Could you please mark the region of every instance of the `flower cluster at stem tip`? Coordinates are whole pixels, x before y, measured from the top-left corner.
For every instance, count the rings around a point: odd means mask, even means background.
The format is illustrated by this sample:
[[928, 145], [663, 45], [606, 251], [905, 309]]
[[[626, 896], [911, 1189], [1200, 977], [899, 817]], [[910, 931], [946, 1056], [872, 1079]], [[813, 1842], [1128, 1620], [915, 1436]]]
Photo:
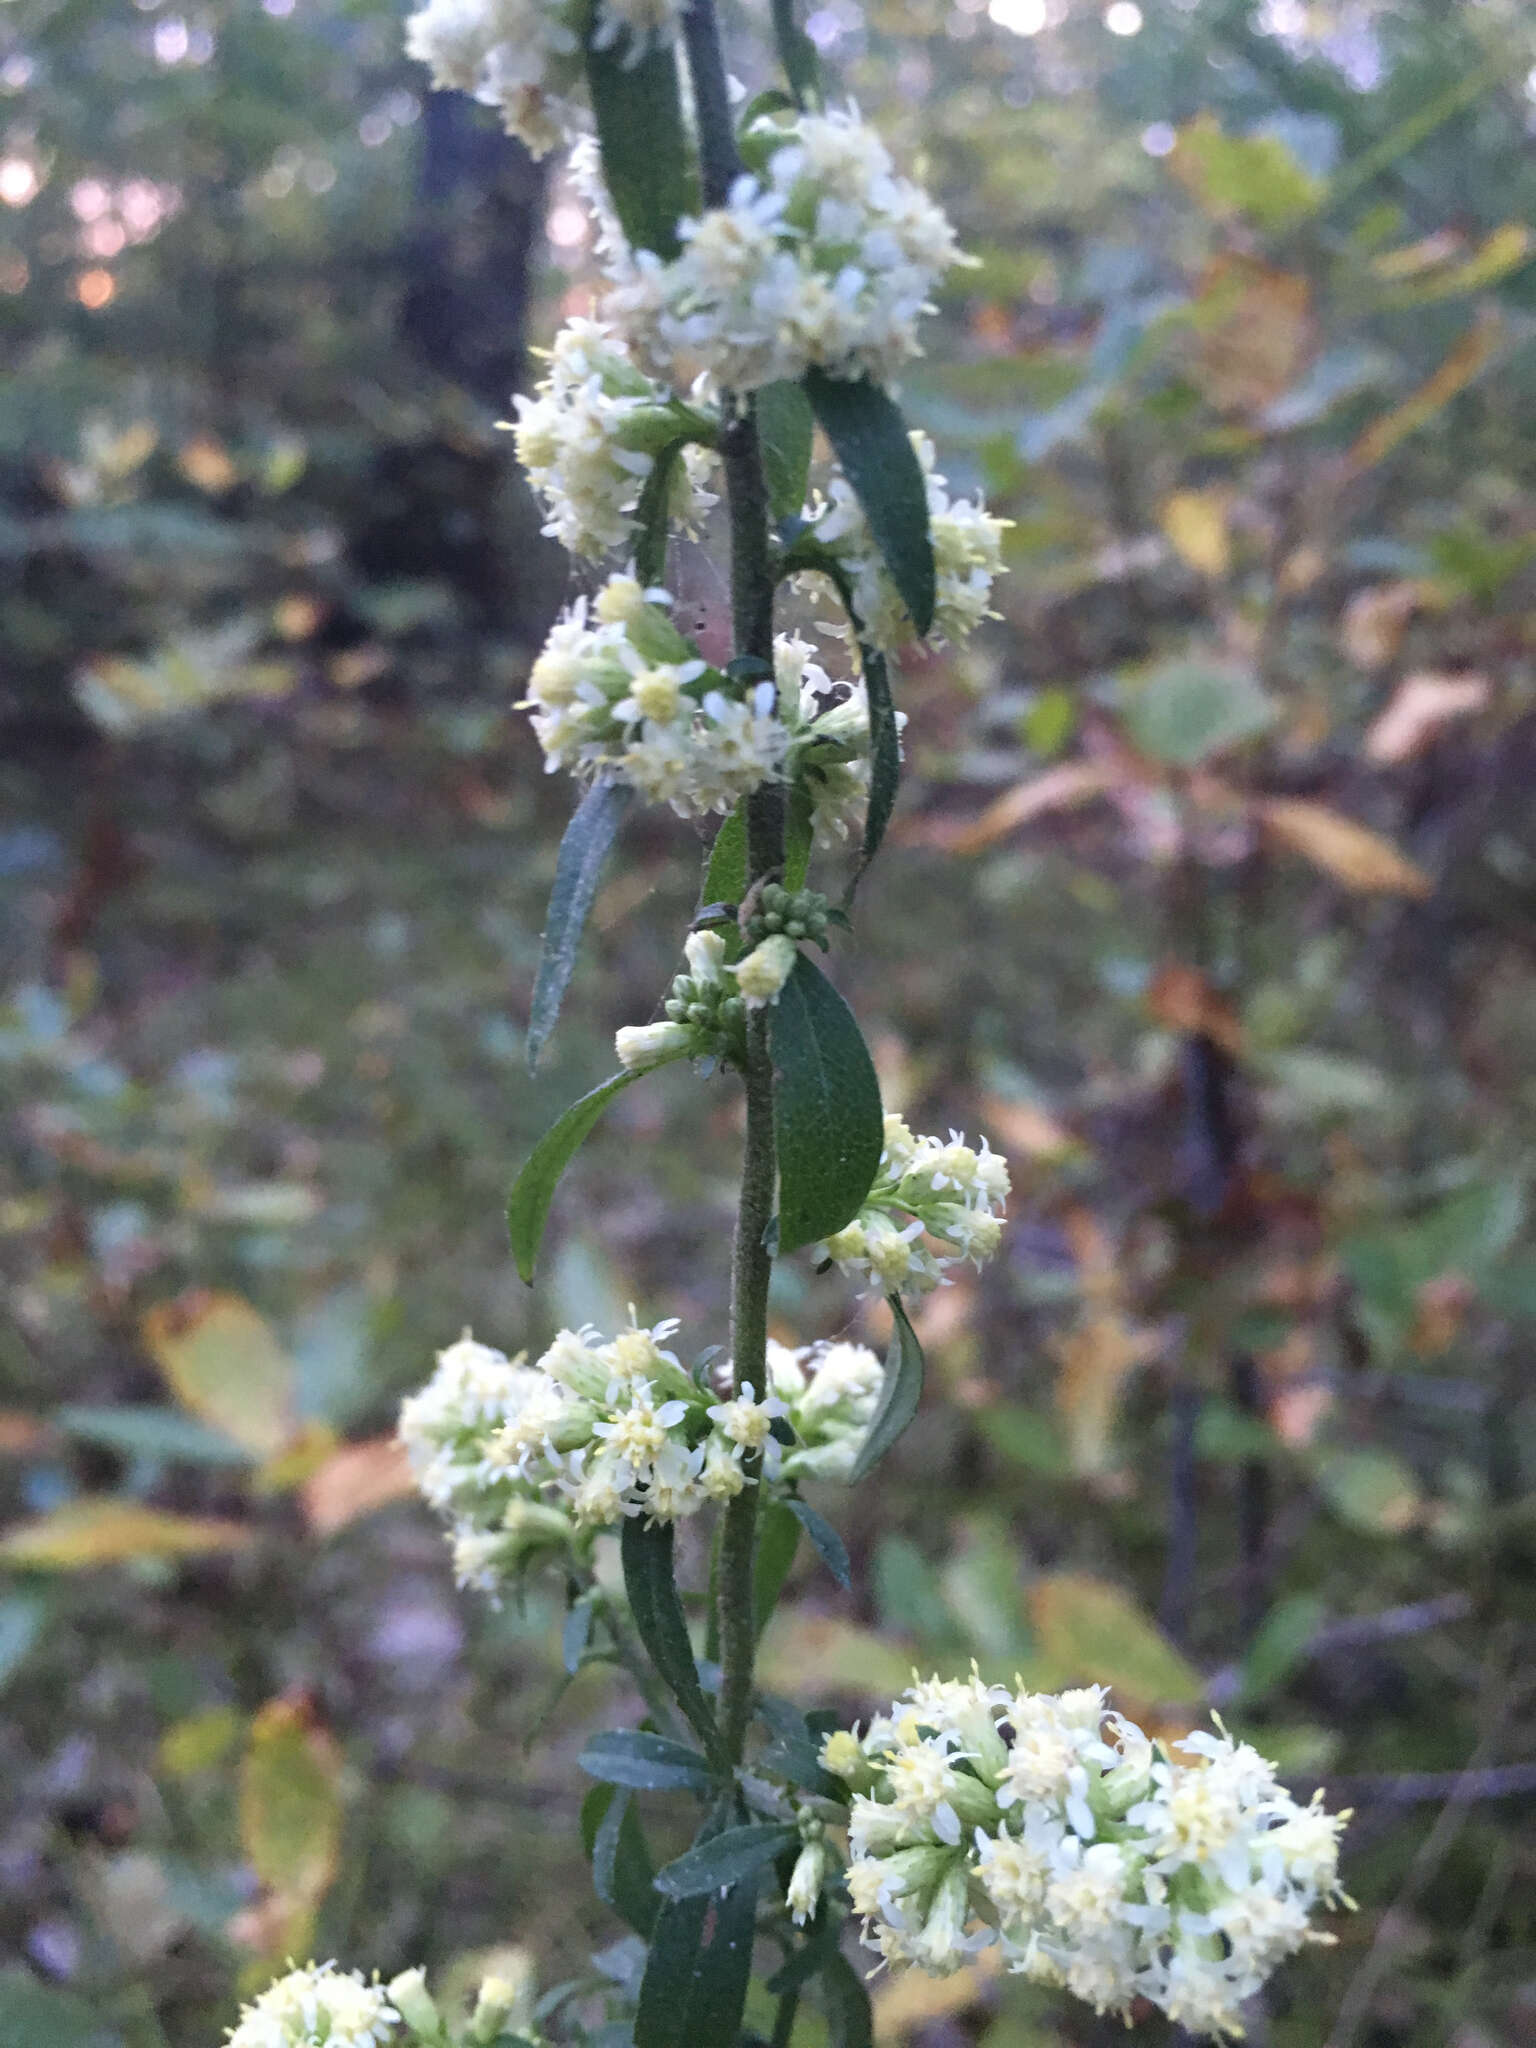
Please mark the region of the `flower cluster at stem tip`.
[[[450, 2038], [444, 2017], [420, 1969], [407, 1970], [386, 1986], [328, 1962], [290, 1969], [243, 2008], [239, 2020], [227, 2036], [227, 2048], [386, 2048], [386, 2044], [423, 2043], [438, 2048]], [[507, 1951], [505, 1972], [494, 1972], [483, 1978], [472, 2011], [451, 2038], [463, 2048], [480, 2048], [513, 2033], [530, 2040], [535, 1989], [532, 1972], [520, 1951]]]
[[439, 1354], [432, 1379], [402, 1404], [398, 1430], [420, 1493], [449, 1524], [457, 1580], [491, 1594], [539, 1559], [584, 1557], [593, 1536], [638, 1515], [650, 1522], [675, 1522], [739, 1494], [757, 1471], [777, 1485], [806, 1473], [834, 1477], [849, 1438], [868, 1427], [881, 1370], [873, 1355], [846, 1344], [792, 1355], [799, 1377], [787, 1399], [772, 1385], [722, 1393], [706, 1372], [688, 1373], [668, 1346], [678, 1324], [665, 1321], [647, 1329], [634, 1324], [607, 1342], [594, 1329], [563, 1330], [532, 1366], [465, 1336]]
[[984, 1683], [975, 1675], [968, 1681], [920, 1680], [862, 1735], [840, 1731], [826, 1738], [821, 1761], [849, 1787], [847, 1890], [868, 1942], [889, 1963], [944, 1975], [983, 1947], [999, 1944], [1009, 1969], [1045, 1986], [1065, 1987], [1100, 2011], [1127, 2015], [1134, 2000], [1145, 1998], [1191, 2032], [1221, 2037], [1241, 2034], [1240, 2008], [1280, 1962], [1306, 1944], [1331, 1940], [1310, 1925], [1315, 1910], [1348, 1902], [1337, 1875], [1338, 1839], [1348, 1817], [1294, 1801], [1263, 1756], [1225, 1731], [1192, 1734], [1168, 1748], [1107, 1707], [1101, 1686], [1046, 1696]]
[[1011, 1183], [1006, 1162], [982, 1137], [977, 1150], [967, 1146], [962, 1135], [952, 1131], [948, 1139], [914, 1135], [902, 1117], [891, 1112], [884, 1119], [884, 1145], [875, 1181], [855, 1220], [823, 1242], [819, 1253], [872, 1292], [922, 1294], [941, 1284], [947, 1268], [967, 1259], [979, 1268], [994, 1255], [1001, 1238], [1002, 1218]]

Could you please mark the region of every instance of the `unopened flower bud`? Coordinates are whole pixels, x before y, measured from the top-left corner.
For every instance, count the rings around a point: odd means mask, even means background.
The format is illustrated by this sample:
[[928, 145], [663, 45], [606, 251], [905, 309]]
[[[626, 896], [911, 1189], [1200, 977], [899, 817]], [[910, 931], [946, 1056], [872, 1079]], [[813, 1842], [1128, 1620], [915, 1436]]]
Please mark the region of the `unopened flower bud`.
[[819, 1839], [805, 1841], [793, 1868], [786, 1893], [786, 1904], [795, 1925], [803, 1925], [817, 1910], [825, 1880], [828, 1858], [825, 1842]]
[[718, 930], [706, 929], [689, 933], [684, 943], [684, 952], [690, 972], [696, 982], [703, 984], [717, 983], [721, 979], [725, 958], [726, 944], [723, 935]]
[[406, 2025], [426, 2042], [435, 2042], [442, 2035], [442, 2021], [439, 2009], [427, 1989], [424, 1970], [413, 1968], [396, 1977], [386, 1986], [388, 1996]]
[[629, 1073], [639, 1074], [690, 1053], [694, 1045], [694, 1033], [682, 1022], [667, 1021], [641, 1026], [619, 1028], [615, 1040], [615, 1050], [621, 1066]]
[[735, 971], [739, 990], [748, 1008], [754, 1009], [776, 1002], [793, 969], [798, 956], [794, 943], [782, 935], [774, 935], [767, 938], [738, 964]]

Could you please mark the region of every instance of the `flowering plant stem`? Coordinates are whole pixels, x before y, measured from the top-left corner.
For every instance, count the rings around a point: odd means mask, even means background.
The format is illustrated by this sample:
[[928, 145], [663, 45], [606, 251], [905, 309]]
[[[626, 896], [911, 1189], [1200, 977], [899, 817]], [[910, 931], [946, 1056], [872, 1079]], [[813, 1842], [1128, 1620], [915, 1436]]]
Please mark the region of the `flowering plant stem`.
[[[746, 1120], [743, 1168], [733, 1250], [731, 1336], [735, 1391], [750, 1383], [760, 1394], [767, 1385], [767, 1305], [772, 1266], [769, 1243], [776, 1193], [773, 1066], [767, 1009], [758, 1009], [747, 1020], [744, 1071]], [[729, 523], [733, 653], [772, 665], [774, 588], [767, 484], [751, 400], [724, 395], [721, 444]], [[740, 1763], [751, 1712], [757, 1629], [754, 1577], [760, 1485], [750, 1483], [728, 1504], [722, 1520], [717, 1579], [718, 1623], [722, 1662], [720, 1729], [722, 1753], [733, 1767]], [[723, 52], [713, 0], [692, 0], [681, 26], [694, 92], [706, 204], [723, 205], [740, 167], [731, 118]], [[782, 871], [785, 858], [785, 809], [781, 785], [768, 782], [747, 801], [747, 892]], [[756, 1481], [758, 1459], [748, 1460], [749, 1480]]]

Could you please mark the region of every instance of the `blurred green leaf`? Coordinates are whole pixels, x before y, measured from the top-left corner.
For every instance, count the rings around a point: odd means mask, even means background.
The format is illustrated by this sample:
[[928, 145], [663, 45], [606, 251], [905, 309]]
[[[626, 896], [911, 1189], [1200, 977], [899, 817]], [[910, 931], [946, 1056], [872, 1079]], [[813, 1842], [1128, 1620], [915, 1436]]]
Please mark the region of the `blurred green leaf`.
[[1179, 659], [1121, 679], [1122, 716], [1129, 738], [1144, 754], [1178, 767], [1194, 767], [1230, 749], [1259, 738], [1273, 727], [1280, 710], [1249, 668]]

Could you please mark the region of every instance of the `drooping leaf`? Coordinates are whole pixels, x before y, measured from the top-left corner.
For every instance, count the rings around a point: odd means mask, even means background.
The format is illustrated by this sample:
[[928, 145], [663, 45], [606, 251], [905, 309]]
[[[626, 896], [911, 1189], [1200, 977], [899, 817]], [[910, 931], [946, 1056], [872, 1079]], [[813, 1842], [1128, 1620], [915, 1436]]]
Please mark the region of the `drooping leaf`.
[[590, 1837], [594, 1887], [599, 1898], [626, 1921], [643, 1939], [649, 1940], [662, 1904], [654, 1888], [654, 1868], [629, 1790], [601, 1784], [595, 1787], [583, 1803], [584, 1834], [590, 1814], [592, 1824]]
[[1306, 799], [1264, 798], [1254, 806], [1265, 831], [1277, 842], [1296, 852], [1356, 892], [1394, 894], [1423, 898], [1433, 891], [1432, 879], [1385, 838], [1325, 805]]
[[81, 1570], [142, 1558], [173, 1558], [240, 1549], [250, 1545], [252, 1532], [238, 1523], [158, 1510], [124, 1498], [94, 1497], [67, 1502], [41, 1516], [15, 1526], [0, 1536], [0, 1567], [43, 1571]]
[[883, 1145], [883, 1116], [877, 1076], [860, 1030], [845, 1002], [807, 955], [801, 952], [772, 1012], [771, 1047], [778, 1083], [774, 1107], [779, 1167], [779, 1245], [787, 1253], [831, 1234], [852, 1221], [874, 1181]]
[[311, 1916], [334, 1880], [339, 1866], [342, 1823], [342, 1755], [334, 1738], [316, 1719], [307, 1701], [282, 1696], [269, 1702], [254, 1719], [240, 1772], [239, 1797], [240, 1836], [245, 1855], [260, 1882], [298, 1916]]
[[871, 771], [860, 867], [867, 867], [878, 852], [894, 809], [900, 776], [900, 739], [886, 661], [877, 650], [860, 647], [869, 709]]
[[793, 1824], [751, 1823], [723, 1830], [685, 1852], [658, 1872], [654, 1880], [656, 1889], [670, 1899], [683, 1899], [722, 1890], [755, 1871], [798, 1839], [798, 1830]]
[[804, 508], [814, 432], [814, 416], [803, 388], [796, 382], [783, 380], [761, 387], [755, 395], [754, 407], [771, 511], [776, 521], [798, 516]]
[[1066, 1572], [1042, 1575], [1028, 1589], [1028, 1608], [1043, 1655], [1055, 1668], [1063, 1683], [1094, 1682], [1112, 1685], [1134, 1700], [1147, 1704], [1199, 1700], [1203, 1691], [1202, 1678], [1127, 1593], [1115, 1585], [1084, 1574]]
[[836, 1529], [807, 1503], [798, 1498], [791, 1498], [785, 1504], [809, 1537], [818, 1554], [839, 1585], [847, 1591], [851, 1585], [850, 1564], [846, 1547]]
[[621, 1536], [621, 1555], [626, 1592], [637, 1629], [648, 1655], [707, 1749], [713, 1745], [716, 1735], [714, 1712], [701, 1686], [674, 1572], [674, 1525], [667, 1523], [646, 1524], [641, 1517], [626, 1519]]
[[874, 2035], [871, 2001], [863, 1979], [839, 1949], [832, 1948], [821, 1973], [823, 2003], [827, 2018], [830, 2048], [872, 2048]]
[[924, 1374], [924, 1361], [921, 1346], [897, 1296], [887, 1298], [895, 1322], [885, 1364], [885, 1374], [881, 1395], [873, 1420], [850, 1477], [850, 1484], [861, 1479], [883, 1458], [912, 1421], [920, 1401]]
[[678, 253], [677, 222], [683, 215], [699, 213], [700, 201], [693, 156], [682, 114], [676, 49], [670, 43], [655, 47], [637, 62], [628, 36], [623, 35], [601, 50], [588, 39], [586, 68], [606, 187], [630, 246], [653, 250], [666, 261]]
[[706, 1757], [682, 1744], [642, 1730], [608, 1730], [590, 1737], [577, 1762], [585, 1773], [601, 1782], [638, 1790], [708, 1790], [712, 1780]]
[[611, 1100], [639, 1075], [626, 1072], [614, 1075], [570, 1106], [538, 1143], [514, 1183], [508, 1198], [507, 1219], [512, 1249], [520, 1276], [530, 1285], [553, 1194], [566, 1167]]
[[750, 1973], [760, 1872], [754, 1870], [726, 1891], [667, 1901], [656, 1923], [640, 1993], [634, 2028], [634, 2048], [702, 2048], [705, 2043], [730, 2048], [738, 2041]]
[[781, 63], [797, 104], [816, 103], [820, 96], [819, 60], [816, 46], [796, 21], [794, 0], [771, 0], [771, 12], [776, 45]]
[[141, 1318], [141, 1338], [174, 1395], [197, 1419], [240, 1445], [256, 1459], [270, 1459], [286, 1448], [298, 1432], [295, 1364], [259, 1311], [240, 1296], [193, 1289], [171, 1301], [156, 1304]]
[[770, 1500], [763, 1503], [758, 1522], [754, 1589], [757, 1627], [759, 1635], [774, 1611], [794, 1560], [800, 1536], [800, 1525], [789, 1502]]
[[683, 442], [679, 440], [665, 447], [655, 457], [635, 509], [636, 534], [634, 547], [635, 575], [643, 588], [665, 583], [669, 530], [669, 509], [676, 467], [682, 458]]
[[926, 635], [932, 624], [935, 596], [935, 574], [925, 479], [902, 413], [886, 391], [868, 379], [844, 380], [814, 368], [805, 375], [805, 389], [815, 413], [864, 512], [887, 569], [919, 635]]
[[629, 800], [629, 790], [608, 776], [600, 776], [583, 796], [566, 829], [560, 845], [527, 1031], [527, 1058], [532, 1071], [554, 1026], [574, 967], [581, 937], [604, 867]]

